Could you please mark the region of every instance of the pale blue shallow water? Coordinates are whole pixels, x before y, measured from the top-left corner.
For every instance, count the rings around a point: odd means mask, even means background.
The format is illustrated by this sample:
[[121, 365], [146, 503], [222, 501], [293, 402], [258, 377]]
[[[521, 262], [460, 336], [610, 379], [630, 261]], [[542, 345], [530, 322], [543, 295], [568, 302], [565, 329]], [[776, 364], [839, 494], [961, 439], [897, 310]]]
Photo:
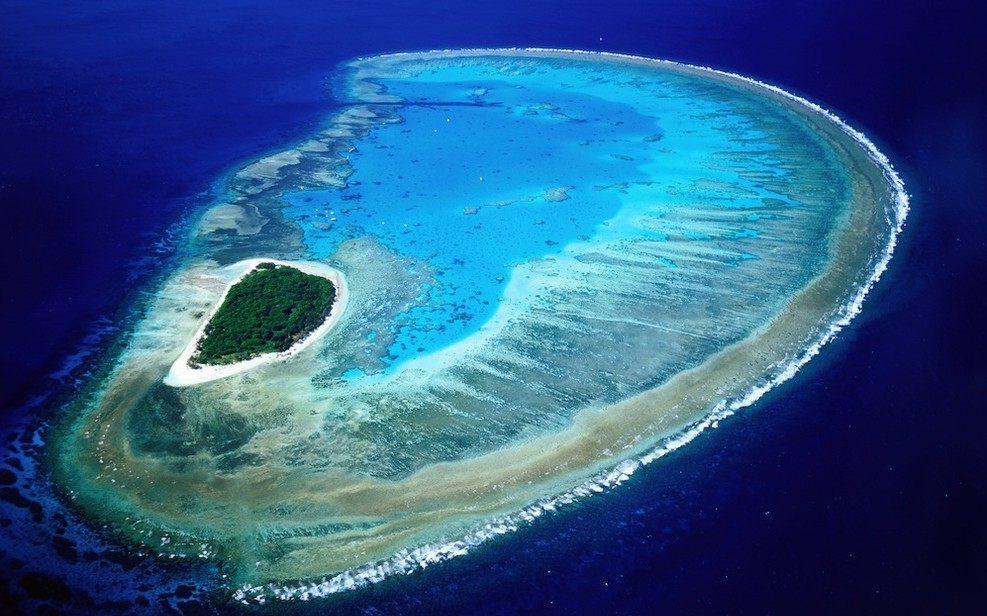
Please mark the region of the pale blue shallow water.
[[[798, 203], [715, 159], [731, 152], [743, 154], [745, 169], [780, 180], [788, 173], [771, 153], [780, 147], [764, 140], [765, 133], [740, 117], [727, 102], [695, 95], [695, 87], [673, 76], [657, 81], [602, 68], [587, 71], [584, 66], [555, 65], [551, 71], [501, 63], [438, 67], [409, 79], [375, 78], [387, 94], [405, 101], [396, 108], [401, 123], [376, 126], [346, 155], [354, 171], [344, 189], [318, 188], [286, 194], [283, 215], [301, 226], [310, 258], [329, 258], [342, 240], [371, 234], [394, 253], [426, 260], [434, 272], [436, 284], [421, 288], [422, 302], [399, 316], [390, 328], [395, 337], [382, 360], [391, 369], [408, 359], [440, 350], [476, 332], [497, 310], [504, 284], [519, 263], [562, 254], [572, 242], [610, 243], [631, 240], [665, 241], [671, 231], [688, 240], [756, 239], [758, 222], [778, 216], [766, 211], [765, 199], [773, 199], [783, 208]], [[703, 228], [662, 227], [661, 219], [668, 208], [696, 205], [696, 181], [711, 183], [701, 194], [705, 207], [758, 210], [716, 238]], [[744, 249], [722, 260], [726, 266], [757, 257]], [[545, 200], [545, 191], [562, 186], [568, 198], [562, 202]], [[677, 267], [673, 257], [658, 258], [666, 267]]]

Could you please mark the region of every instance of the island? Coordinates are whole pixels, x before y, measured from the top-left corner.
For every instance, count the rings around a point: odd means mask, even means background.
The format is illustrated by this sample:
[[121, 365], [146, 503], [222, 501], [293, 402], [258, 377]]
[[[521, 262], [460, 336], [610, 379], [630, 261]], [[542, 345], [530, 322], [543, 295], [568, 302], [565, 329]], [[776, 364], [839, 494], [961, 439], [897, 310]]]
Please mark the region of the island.
[[[234, 172], [216, 197], [224, 229], [210, 216], [183, 240], [173, 269], [149, 292], [79, 395], [53, 415], [58, 422], [46, 431], [52, 480], [91, 524], [132, 548], [134, 557], [186, 563], [190, 571], [222, 571], [214, 595], [229, 594], [233, 607], [294, 611], [286, 602], [326, 597], [425, 569], [552, 516], [628, 482], [649, 463], [659, 477], [667, 457], [793, 378], [861, 311], [865, 298], [890, 261], [908, 209], [908, 196], [886, 157], [863, 135], [814, 103], [744, 77], [644, 58], [557, 51], [504, 49], [371, 56], [345, 65], [339, 99], [346, 100], [313, 134]], [[327, 322], [288, 348], [247, 359], [221, 350], [204, 365], [199, 340], [236, 282], [279, 253], [320, 255], [327, 261], [281, 263], [334, 281], [335, 295]], [[524, 114], [529, 106], [549, 103], [571, 119]], [[229, 218], [230, 203], [255, 214], [241, 223]], [[487, 88], [483, 105], [474, 104], [475, 87]], [[260, 260], [230, 262], [244, 252]]]
[[288, 358], [328, 331], [338, 318], [346, 299], [344, 282], [340, 272], [319, 263], [291, 263], [267, 259], [254, 259], [242, 263], [245, 271], [230, 284], [195, 336], [172, 366], [164, 380], [166, 384], [178, 387], [202, 383], [239, 373], [271, 360]]

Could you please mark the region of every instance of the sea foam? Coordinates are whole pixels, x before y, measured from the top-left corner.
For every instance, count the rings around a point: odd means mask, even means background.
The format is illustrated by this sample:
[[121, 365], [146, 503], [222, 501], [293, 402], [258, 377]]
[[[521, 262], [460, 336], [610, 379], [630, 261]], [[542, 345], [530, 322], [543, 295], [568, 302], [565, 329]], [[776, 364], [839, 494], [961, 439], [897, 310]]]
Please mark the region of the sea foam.
[[[828, 323], [821, 323], [814, 338], [802, 352], [775, 364], [766, 375], [741, 395], [720, 400], [706, 416], [673, 435], [663, 438], [651, 451], [625, 459], [570, 489], [552, 496], [547, 496], [511, 514], [491, 519], [478, 528], [458, 538], [424, 544], [413, 549], [400, 551], [389, 558], [350, 569], [316, 582], [298, 582], [291, 584], [244, 584], [232, 593], [232, 599], [245, 604], [264, 604], [268, 598], [280, 600], [308, 600], [375, 584], [393, 575], [404, 575], [467, 554], [473, 549], [578, 501], [610, 490], [628, 481], [636, 471], [685, 446], [738, 411], [754, 404], [770, 391], [792, 378], [860, 313], [867, 297], [889, 266], [909, 211], [909, 198], [902, 179], [890, 161], [865, 134], [853, 128], [836, 114], [813, 102], [773, 85], [745, 76], [708, 67], [683, 65], [692, 69], [741, 81], [757, 88], [769, 91], [826, 118], [857, 143], [880, 170], [892, 193], [892, 208], [886, 213], [890, 231], [881, 249], [874, 257], [868, 273], [852, 292], [848, 301], [837, 307]], [[537, 48], [514, 50], [520, 53], [553, 54], [573, 54], [663, 65], [684, 66], [677, 63], [624, 54]], [[442, 51], [432, 53], [506, 53], [511, 50]]]

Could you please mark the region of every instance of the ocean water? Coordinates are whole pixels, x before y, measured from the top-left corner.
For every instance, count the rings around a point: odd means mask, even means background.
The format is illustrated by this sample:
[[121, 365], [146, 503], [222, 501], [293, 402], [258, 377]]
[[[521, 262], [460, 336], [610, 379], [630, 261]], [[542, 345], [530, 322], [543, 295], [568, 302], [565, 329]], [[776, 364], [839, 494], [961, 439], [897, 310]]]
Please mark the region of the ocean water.
[[[353, 61], [341, 97], [351, 101], [316, 134], [240, 168], [192, 227], [177, 269], [148, 297], [121, 350], [49, 432], [52, 477], [78, 507], [145, 553], [218, 562], [228, 578], [218, 590], [245, 604], [324, 597], [448, 560], [538, 517], [626, 481], [638, 468], [678, 448], [790, 377], [859, 311], [861, 300], [886, 266], [908, 207], [898, 176], [866, 138], [801, 99], [725, 74], [632, 57], [539, 50], [482, 50], [377, 56]], [[330, 331], [293, 359], [189, 387], [172, 378], [174, 359], [219, 298], [220, 290], [255, 260], [272, 254], [331, 263], [345, 280], [345, 307]], [[475, 319], [463, 307], [483, 298], [485, 284], [496, 309]], [[489, 183], [452, 163], [491, 165]], [[443, 118], [415, 113], [420, 107], [447, 107]], [[514, 156], [484, 155], [513, 142]], [[420, 166], [417, 155], [441, 158]]]
[[[32, 474], [33, 462], [45, 449], [30, 416], [57, 413], [57, 402], [90, 367], [85, 349], [108, 346], [144, 284], [179, 256], [167, 238], [182, 231], [183, 212], [211, 199], [219, 173], [312, 131], [332, 103], [323, 81], [336, 62], [366, 53], [411, 48], [528, 44], [601, 48], [694, 61], [762, 77], [836, 106], [894, 156], [919, 198], [901, 250], [858, 321], [796, 378], [750, 409], [610, 491], [518, 530], [469, 556], [338, 600], [340, 610], [378, 609], [411, 613], [439, 605], [460, 612], [507, 613], [526, 610], [640, 612], [660, 601], [668, 610], [757, 611], [815, 606], [819, 611], [860, 606], [886, 611], [923, 601], [940, 608], [965, 609], [979, 601], [970, 584], [984, 575], [983, 532], [975, 522], [984, 508], [983, 455], [975, 442], [984, 379], [975, 336], [963, 327], [982, 313], [983, 222], [968, 204], [983, 194], [982, 163], [973, 136], [982, 122], [963, 82], [975, 77], [961, 24], [976, 22], [975, 10], [965, 6], [931, 15], [912, 7], [888, 16], [878, 4], [854, 7], [877, 20], [853, 19], [839, 6], [810, 5], [799, 10], [633, 5], [620, 10], [537, 3], [520, 23], [514, 10], [351, 8], [332, 14], [313, 6], [216, 8], [205, 14], [123, 5], [56, 12], [25, 4], [11, 4], [3, 46], [4, 109], [17, 110], [4, 127], [4, 143], [17, 145], [4, 154], [5, 260], [21, 263], [4, 316], [30, 314], [36, 328], [4, 328], [9, 449], [23, 454], [5, 460], [4, 520], [4, 593], [29, 611], [51, 603], [67, 610], [163, 608], [161, 601], [190, 610], [212, 600], [207, 589], [220, 572], [125, 555], [46, 495], [43, 476]], [[941, 66], [918, 86], [909, 76], [927, 66]], [[46, 403], [23, 406], [23, 401], [40, 392]], [[30, 372], [62, 377], [29, 381]], [[340, 22], [365, 24], [357, 29], [332, 27]], [[850, 45], [834, 43], [837, 30]]]

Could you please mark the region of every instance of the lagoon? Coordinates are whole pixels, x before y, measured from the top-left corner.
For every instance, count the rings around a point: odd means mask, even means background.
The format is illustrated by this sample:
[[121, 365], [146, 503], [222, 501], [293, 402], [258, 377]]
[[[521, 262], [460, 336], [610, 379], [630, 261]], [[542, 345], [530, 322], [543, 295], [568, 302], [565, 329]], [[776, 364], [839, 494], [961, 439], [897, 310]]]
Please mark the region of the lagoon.
[[[641, 58], [540, 50], [479, 50], [365, 57], [343, 66], [345, 105], [312, 137], [240, 167], [189, 238], [186, 262], [158, 288], [111, 374], [58, 430], [57, 475], [82, 508], [145, 550], [225, 562], [240, 598], [328, 593], [454, 556], [528, 519], [613, 485], [791, 376], [854, 315], [890, 257], [908, 205], [900, 180], [867, 138], [807, 101], [741, 77]], [[330, 332], [289, 360], [178, 391], [161, 380], [237, 271], [233, 264], [261, 255], [326, 263], [345, 274], [350, 305]], [[298, 592], [277, 590], [284, 581], [301, 581]]]

